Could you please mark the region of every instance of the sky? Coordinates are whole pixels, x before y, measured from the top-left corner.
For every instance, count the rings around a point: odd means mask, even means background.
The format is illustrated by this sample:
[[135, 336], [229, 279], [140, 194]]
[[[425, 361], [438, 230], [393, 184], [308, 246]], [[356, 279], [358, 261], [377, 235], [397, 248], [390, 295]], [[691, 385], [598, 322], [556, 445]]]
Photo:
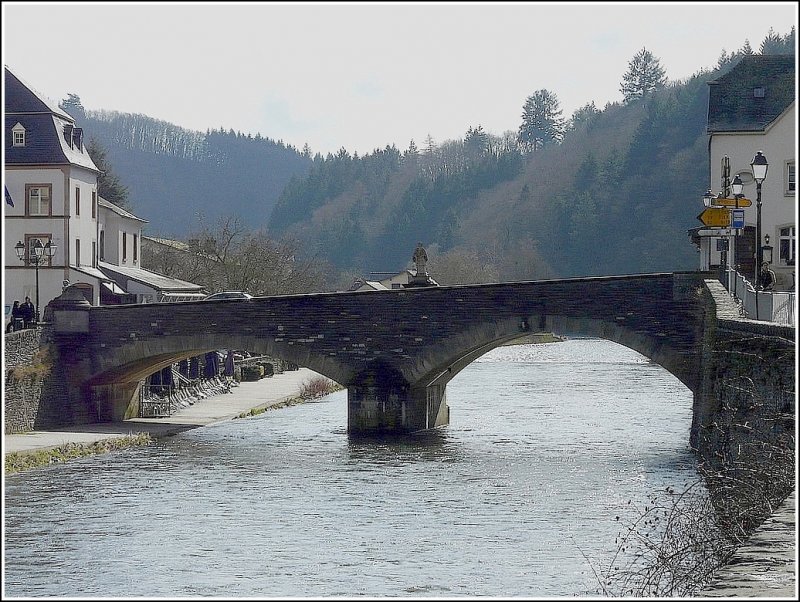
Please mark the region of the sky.
[[222, 128], [280, 140], [301, 150], [306, 143], [313, 153], [335, 153], [342, 148], [362, 155], [392, 144], [405, 151], [412, 139], [420, 149], [430, 135], [435, 143], [463, 138], [470, 126], [498, 135], [518, 129], [525, 99], [543, 88], [555, 93], [565, 118], [592, 101], [600, 110], [609, 102], [621, 102], [620, 83], [632, 57], [644, 47], [657, 57], [670, 80], [680, 80], [715, 66], [722, 51], [735, 52], [748, 40], [756, 52], [771, 27], [782, 36], [798, 23], [796, 2], [667, 2], [663, 3], [499, 2], [409, 2], [405, 3], [263, 2], [188, 3], [2, 2], [2, 62], [31, 87], [56, 102], [76, 93], [86, 109], [138, 113], [196, 131]]

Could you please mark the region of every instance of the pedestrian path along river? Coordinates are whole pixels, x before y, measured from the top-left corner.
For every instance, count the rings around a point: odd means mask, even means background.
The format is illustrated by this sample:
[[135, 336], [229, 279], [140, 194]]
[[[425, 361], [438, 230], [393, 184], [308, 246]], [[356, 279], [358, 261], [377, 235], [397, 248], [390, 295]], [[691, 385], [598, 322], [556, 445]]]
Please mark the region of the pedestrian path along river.
[[53, 448], [69, 443], [90, 444], [98, 441], [140, 433], [148, 433], [154, 438], [172, 435], [190, 429], [233, 418], [251, 409], [272, 406], [297, 396], [303, 384], [315, 377], [317, 373], [305, 368], [294, 371], [289, 371], [256, 381], [245, 381], [231, 389], [231, 393], [216, 395], [196, 401], [193, 405], [183, 408], [164, 418], [138, 418], [117, 422], [81, 425], [54, 430], [36, 431], [20, 434], [3, 435], [3, 454]]

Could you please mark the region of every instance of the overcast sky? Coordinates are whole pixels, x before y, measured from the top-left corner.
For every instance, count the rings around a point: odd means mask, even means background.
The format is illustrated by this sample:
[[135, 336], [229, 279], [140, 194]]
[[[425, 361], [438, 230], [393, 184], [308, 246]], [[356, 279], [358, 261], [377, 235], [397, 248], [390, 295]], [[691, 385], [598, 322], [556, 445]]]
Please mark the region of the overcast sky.
[[621, 101], [620, 82], [633, 55], [645, 46], [660, 60], [670, 80], [682, 79], [715, 65], [723, 49], [735, 52], [748, 40], [756, 52], [770, 27], [783, 36], [797, 23], [798, 11], [795, 2], [667, 3], [233, 3], [37, 3], [3, 2], [3, 63], [41, 93], [58, 102], [72, 92], [79, 95], [85, 108], [139, 113], [193, 130], [224, 128], [268, 137], [324, 154], [343, 148], [363, 154], [394, 143], [403, 151], [413, 138], [420, 148], [429, 134], [436, 142], [463, 137], [470, 125], [498, 135], [518, 128], [525, 99], [540, 88], [556, 93], [565, 117], [592, 100], [600, 110], [609, 102]]

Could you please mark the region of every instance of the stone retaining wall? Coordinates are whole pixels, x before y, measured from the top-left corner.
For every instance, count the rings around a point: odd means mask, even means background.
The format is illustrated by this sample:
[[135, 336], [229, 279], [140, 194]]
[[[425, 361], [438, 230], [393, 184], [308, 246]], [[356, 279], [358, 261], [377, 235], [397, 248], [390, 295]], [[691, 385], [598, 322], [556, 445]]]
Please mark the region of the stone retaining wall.
[[5, 425], [4, 432], [7, 434], [32, 430], [38, 413], [44, 379], [41, 374], [34, 373], [30, 368], [35, 365], [36, 360], [41, 360], [40, 347], [42, 330], [37, 327], [4, 334], [4, 358], [5, 362], [4, 387], [4, 411]]

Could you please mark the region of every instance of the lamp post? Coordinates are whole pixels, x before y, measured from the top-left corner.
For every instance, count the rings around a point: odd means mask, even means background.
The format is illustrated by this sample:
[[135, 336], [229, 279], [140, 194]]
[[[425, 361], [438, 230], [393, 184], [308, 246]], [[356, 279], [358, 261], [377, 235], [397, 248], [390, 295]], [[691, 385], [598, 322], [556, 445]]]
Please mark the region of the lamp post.
[[35, 321], [38, 323], [40, 319], [39, 294], [39, 266], [46, 261], [50, 261], [55, 254], [57, 246], [49, 241], [43, 246], [40, 239], [36, 239], [32, 245], [26, 257], [25, 246], [20, 240], [15, 246], [15, 250], [18, 257], [21, 261], [26, 261], [34, 266], [35, 270], [36, 293], [35, 294], [36, 303], [35, 310]]
[[764, 234], [764, 245], [762, 248], [762, 260], [767, 263], [771, 264], [773, 260], [773, 248], [770, 244], [770, 238], [769, 234]]
[[[739, 199], [743, 197], [743, 182], [738, 174], [736, 174], [731, 184], [731, 190], [734, 196], [735, 202], [735, 209], [739, 210]], [[735, 268], [738, 261], [738, 251], [737, 247], [738, 243], [738, 237], [739, 229], [734, 229], [732, 264]]]
[[757, 252], [757, 262], [754, 272], [754, 280], [756, 284], [756, 289], [760, 288], [760, 274], [761, 264], [763, 260], [763, 254], [761, 228], [761, 219], [762, 199], [761, 194], [762, 184], [766, 177], [768, 169], [768, 163], [766, 158], [761, 151], [758, 151], [751, 163], [751, 167], [756, 184], [757, 198], [757, 223], [756, 244], [758, 245]]

